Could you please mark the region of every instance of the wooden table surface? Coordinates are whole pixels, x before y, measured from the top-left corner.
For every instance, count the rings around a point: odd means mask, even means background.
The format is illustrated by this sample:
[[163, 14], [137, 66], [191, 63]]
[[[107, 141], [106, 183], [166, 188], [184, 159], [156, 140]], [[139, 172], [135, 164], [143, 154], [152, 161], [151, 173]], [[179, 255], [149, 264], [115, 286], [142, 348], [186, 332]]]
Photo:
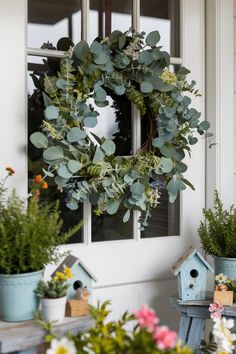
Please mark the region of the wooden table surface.
[[[204, 333], [205, 325], [207, 319], [210, 319], [209, 305], [213, 302], [213, 294], [210, 294], [206, 300], [198, 301], [182, 301], [176, 297], [172, 297], [171, 300], [172, 307], [178, 311], [181, 312], [181, 316], [178, 333], [178, 338], [189, 345], [190, 347], [198, 352], [198, 348], [200, 347], [200, 343]], [[227, 318], [234, 318], [234, 331], [236, 331], [236, 305], [235, 303], [231, 306], [224, 306], [224, 310], [221, 315]]]
[[[0, 321], [0, 353], [18, 352], [34, 348], [44, 342], [45, 331], [41, 328], [35, 320], [19, 322], [8, 322]], [[86, 331], [92, 327], [93, 323], [91, 316], [82, 316], [80, 317], [67, 317], [61, 322], [57, 324], [53, 325], [53, 332], [58, 335], [61, 336], [65, 335], [68, 332], [75, 334]]]

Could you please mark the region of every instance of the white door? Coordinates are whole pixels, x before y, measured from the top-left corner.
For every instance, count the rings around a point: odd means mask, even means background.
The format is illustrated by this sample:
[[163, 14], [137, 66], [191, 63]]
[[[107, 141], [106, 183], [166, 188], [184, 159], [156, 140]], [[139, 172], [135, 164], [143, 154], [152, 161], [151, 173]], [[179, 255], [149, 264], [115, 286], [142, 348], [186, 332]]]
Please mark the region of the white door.
[[[173, 262], [191, 245], [198, 245], [197, 230], [205, 200], [205, 143], [203, 139], [193, 150], [191, 160], [187, 161], [189, 169], [186, 177], [192, 181], [196, 191], [186, 189], [175, 206], [171, 206], [164, 200], [162, 206], [153, 214], [153, 218], [150, 222], [151, 226], [146, 232], [141, 234], [137, 227], [138, 215], [134, 214], [132, 222], [124, 226], [118, 217], [98, 219], [94, 217], [89, 204], [83, 205], [83, 211], [84, 225], [83, 234], [69, 244], [62, 247], [80, 258], [97, 277], [99, 281], [94, 285], [93, 298], [94, 303], [97, 299], [111, 299], [114, 316], [127, 309], [133, 311], [143, 303], [147, 303], [156, 309], [163, 323], [172, 324], [175, 316], [169, 305], [169, 296], [176, 293], [176, 282], [169, 270]], [[78, 41], [81, 37], [91, 40], [102, 32], [108, 33], [112, 29], [126, 30], [132, 25], [138, 30], [150, 31], [156, 29], [160, 30], [163, 40], [163, 46], [172, 52], [172, 66], [183, 65], [192, 70], [189, 79], [194, 79], [202, 96], [193, 100], [193, 106], [201, 112], [204, 120], [205, 94], [205, 53], [204, 0], [173, 0], [165, 1], [159, 0], [105, 1], [105, 9], [101, 8], [102, 1], [58, 1], [28, 0], [28, 10], [29, 22], [27, 47], [34, 47], [27, 50], [30, 70], [38, 69], [45, 53], [44, 49], [39, 49], [43, 42], [52, 42], [68, 34]], [[14, 156], [18, 155], [17, 166], [22, 169], [19, 177], [19, 185], [26, 178], [27, 172], [25, 156], [20, 149], [26, 140], [26, 124], [21, 125], [25, 110], [22, 94], [23, 80], [22, 73], [24, 58], [21, 54], [20, 63], [15, 64], [21, 68], [20, 82], [14, 83], [14, 94], [22, 100], [19, 105], [20, 113], [16, 116], [13, 107], [5, 107], [5, 111], [11, 109], [14, 121], [13, 125], [19, 125], [22, 132], [21, 136], [15, 136], [15, 140], [10, 142], [11, 160], [4, 156], [2, 162], [14, 165]], [[11, 40], [16, 42], [16, 53], [12, 50], [11, 55], [22, 53], [22, 48], [26, 45], [24, 35], [26, 1], [8, 0], [5, 4], [5, 15], [9, 10], [21, 19], [21, 26], [6, 24]], [[131, 126], [131, 144], [134, 151], [140, 146], [143, 133], [138, 112], [133, 106], [130, 114]], [[51, 56], [57, 57], [62, 54], [55, 50]], [[32, 84], [28, 84], [28, 89], [32, 91]], [[107, 127], [108, 134], [111, 127]], [[50, 266], [47, 273], [51, 272]]]

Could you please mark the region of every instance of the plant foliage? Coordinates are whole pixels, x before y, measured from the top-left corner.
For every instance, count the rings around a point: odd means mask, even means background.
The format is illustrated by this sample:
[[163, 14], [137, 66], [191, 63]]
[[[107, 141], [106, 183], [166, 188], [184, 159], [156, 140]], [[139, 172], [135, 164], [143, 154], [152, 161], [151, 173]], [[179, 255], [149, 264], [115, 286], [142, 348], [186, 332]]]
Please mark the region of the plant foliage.
[[74, 232], [78, 230], [81, 225], [77, 225], [66, 233], [61, 233], [62, 221], [60, 217], [59, 204], [53, 204], [41, 205], [36, 197], [29, 198], [28, 201], [21, 199], [14, 191], [7, 197], [2, 181], [0, 187], [0, 274], [17, 274], [41, 270], [46, 264], [58, 261], [61, 256], [58, 250], [59, 245], [65, 243]]
[[[161, 349], [161, 344], [153, 337], [153, 331], [149, 330], [144, 326], [137, 322], [137, 318], [133, 315], [125, 312], [118, 321], [109, 321], [108, 316], [110, 312], [108, 308], [109, 300], [100, 305], [99, 302], [97, 307], [90, 306], [90, 313], [94, 321], [94, 326], [86, 332], [75, 335], [68, 334], [69, 344], [75, 348], [73, 352], [83, 354], [91, 353], [110, 354], [159, 354], [157, 353], [173, 354], [177, 353], [182, 354], [191, 354], [192, 350], [186, 346], [182, 346], [178, 343], [171, 346], [167, 346], [167, 337], [166, 340], [166, 344]], [[46, 337], [50, 343], [52, 340], [57, 342], [58, 347], [60, 347], [60, 341], [56, 339], [51, 326], [48, 331], [49, 335]], [[48, 353], [54, 353], [54, 349], [49, 348]], [[41, 326], [46, 327], [44, 323], [40, 321]], [[168, 329], [165, 325], [165, 329], [168, 330]], [[64, 344], [66, 341], [64, 337]]]
[[224, 210], [222, 201], [221, 201], [218, 193], [215, 189], [214, 198], [214, 205], [213, 209], [203, 209], [203, 214], [205, 218], [205, 221], [201, 221], [200, 226], [198, 230], [199, 235], [201, 239], [202, 247], [206, 253], [219, 257], [234, 258], [236, 257], [236, 210], [232, 204], [229, 210]]
[[[48, 167], [45, 175], [54, 178], [59, 189], [67, 193], [66, 204], [71, 210], [76, 210], [79, 203], [88, 200], [94, 205], [96, 216], [106, 212], [111, 215], [116, 213], [122, 204], [126, 209], [123, 221], [128, 221], [132, 210], [138, 210], [144, 213], [139, 221], [143, 227], [147, 226], [147, 220], [151, 209], [157, 205], [161, 186], [167, 188], [170, 201], [174, 202], [179, 191], [184, 190], [187, 185], [194, 187], [182, 176], [188, 166], [183, 162], [186, 152], [190, 154], [192, 145], [198, 142], [197, 135], [204, 136], [209, 126], [208, 121], [200, 121], [200, 113], [191, 106], [191, 100], [185, 93], [199, 95], [195, 88], [195, 82], [188, 83], [186, 79], [189, 70], [181, 66], [176, 74], [167, 69], [170, 63], [170, 55], [158, 46], [160, 36], [158, 31], [153, 31], [144, 39], [144, 33], [139, 33], [129, 30], [124, 33], [116, 30], [107, 38], [97, 38], [90, 46], [83, 40], [70, 49], [62, 61], [57, 75], [45, 74], [42, 91], [45, 105], [44, 118], [41, 132], [35, 132], [29, 137], [34, 146], [43, 150], [43, 158]], [[117, 156], [115, 141], [93, 135], [90, 129], [96, 126], [99, 114], [95, 107], [104, 107], [109, 104], [107, 97], [110, 92], [119, 96], [125, 95], [131, 103], [135, 104], [142, 115], [149, 114], [150, 126], [146, 143], [132, 156], [125, 157]]]
[[[56, 298], [60, 298], [66, 296], [67, 290], [68, 289], [70, 285], [67, 281], [67, 279], [73, 278], [70, 268], [66, 268], [67, 271], [61, 272], [56, 272], [56, 274], [52, 279], [48, 281], [40, 280], [35, 291], [35, 292], [38, 297], [45, 298], [52, 298], [52, 299]], [[69, 272], [69, 278], [68, 275], [68, 270]]]

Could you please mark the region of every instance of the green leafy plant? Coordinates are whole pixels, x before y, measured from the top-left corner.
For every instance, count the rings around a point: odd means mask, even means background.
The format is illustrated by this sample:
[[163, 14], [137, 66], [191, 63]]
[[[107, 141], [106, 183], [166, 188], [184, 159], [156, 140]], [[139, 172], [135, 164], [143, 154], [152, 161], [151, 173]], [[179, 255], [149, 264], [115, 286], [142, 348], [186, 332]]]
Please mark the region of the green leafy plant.
[[[165, 326], [158, 326], [158, 319], [152, 310], [144, 306], [133, 315], [125, 312], [118, 321], [108, 321], [108, 316], [110, 312], [107, 307], [109, 303], [108, 301], [100, 305], [99, 302], [97, 307], [90, 306], [90, 313], [94, 321], [94, 326], [88, 331], [83, 333], [79, 333], [75, 336], [68, 334], [68, 336], [60, 339], [53, 334], [53, 328], [49, 327], [49, 334], [46, 338], [51, 344], [48, 354], [57, 353], [62, 348], [71, 354], [82, 353], [125, 354], [131, 354], [135, 353], [140, 354], [156, 354], [160, 353], [171, 354], [177, 353], [182, 354], [192, 354], [191, 349], [176, 342], [177, 334]], [[127, 329], [128, 324], [133, 324], [133, 329]], [[45, 326], [40, 320], [40, 324], [45, 328]]]
[[42, 269], [46, 264], [58, 261], [61, 256], [58, 249], [59, 245], [65, 243], [69, 238], [81, 225], [79, 224], [72, 229], [65, 233], [61, 233], [62, 223], [58, 203], [44, 205], [40, 204], [37, 196], [33, 196], [26, 200], [19, 197], [14, 190], [9, 196], [4, 186], [6, 179], [5, 177], [0, 183], [0, 274], [17, 274], [35, 271]]
[[213, 209], [203, 209], [203, 213], [205, 220], [201, 222], [198, 231], [204, 251], [209, 254], [220, 257], [232, 258], [236, 258], [236, 208], [232, 205], [228, 210], [224, 210], [222, 201], [220, 199], [219, 194], [215, 189], [214, 198], [214, 205]]
[[56, 272], [56, 274], [52, 279], [48, 281], [40, 280], [35, 291], [36, 295], [42, 298], [60, 298], [66, 296], [67, 290], [68, 289], [70, 285], [67, 281], [69, 279], [73, 278], [73, 275], [70, 268], [66, 267], [65, 267], [63, 272]]
[[[100, 215], [106, 212], [112, 216], [121, 207], [126, 209], [122, 221], [128, 222], [132, 209], [143, 212], [140, 218], [141, 230], [147, 225], [147, 220], [159, 200], [161, 188], [167, 188], [170, 201], [174, 202], [179, 191], [184, 190], [187, 185], [193, 188], [192, 184], [184, 178], [183, 174], [187, 169], [187, 165], [183, 162], [186, 152], [190, 154], [192, 145], [198, 142], [197, 135], [205, 136], [209, 126], [208, 121], [200, 121], [200, 113], [191, 106], [191, 99], [185, 93], [199, 94], [195, 88], [195, 82], [187, 83], [186, 76], [190, 71], [182, 66], [176, 74], [167, 69], [170, 63], [170, 55], [159, 47], [160, 36], [158, 31], [153, 31], [144, 38], [145, 32], [138, 33], [130, 29], [124, 33], [116, 30], [107, 38], [97, 38], [90, 46], [83, 40], [71, 48], [61, 62], [60, 69], [57, 73], [48, 72], [44, 76], [44, 85], [34, 75], [34, 80], [43, 97], [45, 109], [41, 132], [37, 131], [30, 136], [32, 144], [43, 151], [43, 159], [48, 167], [44, 170], [44, 177], [53, 178], [59, 189], [67, 194], [65, 203], [69, 209], [76, 210], [81, 202], [88, 200], [93, 204], [96, 215]], [[107, 97], [111, 91], [113, 95], [124, 96], [131, 102], [136, 105], [142, 116], [148, 117], [148, 138], [141, 148], [131, 156], [121, 157], [116, 155], [116, 146], [113, 140], [97, 136], [89, 130], [96, 126], [99, 114], [94, 107], [106, 107], [109, 103]]]

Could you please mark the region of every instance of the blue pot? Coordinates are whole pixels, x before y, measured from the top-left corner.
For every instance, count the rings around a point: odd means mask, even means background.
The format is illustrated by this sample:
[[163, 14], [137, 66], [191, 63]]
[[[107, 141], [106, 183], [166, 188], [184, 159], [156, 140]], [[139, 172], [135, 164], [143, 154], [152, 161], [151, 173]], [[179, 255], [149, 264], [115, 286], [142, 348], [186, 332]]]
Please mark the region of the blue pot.
[[215, 271], [215, 275], [222, 273], [230, 278], [234, 280], [236, 280], [236, 258], [226, 258], [214, 256]]
[[39, 300], [34, 291], [36, 289], [37, 285], [43, 274], [43, 270], [34, 272], [12, 275], [6, 275], [0, 274], [0, 319], [3, 320], [13, 322], [28, 320], [33, 319], [35, 311], [38, 309], [39, 304]]

